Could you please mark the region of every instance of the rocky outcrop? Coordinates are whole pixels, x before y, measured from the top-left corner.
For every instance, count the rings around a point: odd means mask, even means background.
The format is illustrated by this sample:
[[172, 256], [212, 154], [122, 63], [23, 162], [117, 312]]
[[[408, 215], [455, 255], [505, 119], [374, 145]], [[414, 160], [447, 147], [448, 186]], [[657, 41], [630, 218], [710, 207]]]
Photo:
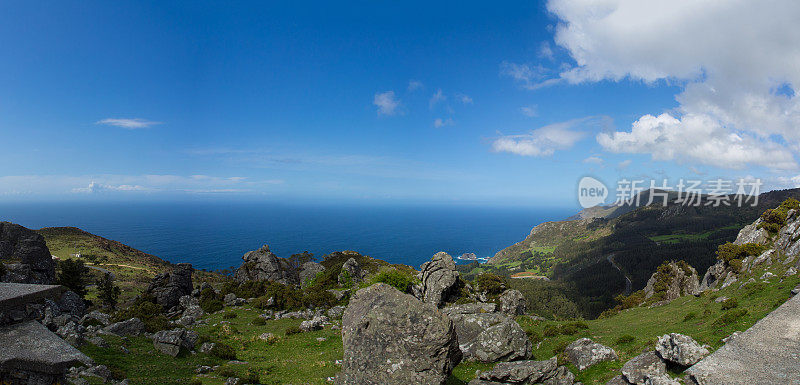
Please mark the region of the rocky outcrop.
[[664, 301], [668, 302], [685, 295], [693, 295], [698, 294], [700, 285], [697, 271], [692, 267], [683, 261], [677, 262], [672, 261], [659, 267], [657, 271], [653, 273], [644, 290], [646, 300], [656, 296], [658, 301]]
[[329, 324], [329, 318], [326, 316], [317, 315], [310, 320], [303, 321], [300, 325], [300, 329], [305, 332], [317, 330], [321, 330], [325, 324]]
[[581, 338], [568, 345], [565, 351], [567, 357], [570, 362], [577, 366], [579, 370], [583, 370], [591, 366], [600, 362], [616, 360], [618, 357], [616, 352], [611, 348], [595, 342], [588, 338]]
[[657, 378], [666, 375], [666, 364], [654, 351], [648, 351], [637, 356], [625, 363], [621, 370], [624, 383], [640, 385], [645, 385], [650, 378]]
[[451, 256], [444, 252], [439, 252], [432, 257], [431, 261], [425, 262], [421, 267], [421, 271], [418, 276], [422, 283], [422, 300], [439, 307], [458, 289], [459, 278], [459, 274], [456, 270], [456, 266], [454, 261]]
[[193, 350], [199, 336], [196, 332], [180, 328], [176, 329], [160, 331], [154, 334], [153, 339], [154, 348], [159, 351], [170, 356], [175, 357], [179, 354], [182, 348], [189, 350]]
[[255, 281], [269, 281], [276, 282], [287, 285], [295, 285], [299, 284], [299, 278], [297, 273], [285, 258], [278, 258], [275, 254], [271, 252], [268, 245], [264, 245], [260, 249], [248, 252], [242, 257], [244, 262], [237, 270], [234, 277], [238, 282]]
[[494, 385], [517, 384], [540, 384], [563, 385], [572, 385], [574, 382], [574, 375], [563, 366], [559, 367], [556, 358], [554, 357], [549, 360], [543, 361], [527, 361], [505, 362], [498, 363], [492, 370], [479, 373], [475, 379], [469, 382], [469, 385]]
[[145, 292], [155, 298], [156, 302], [160, 305], [167, 311], [178, 305], [181, 297], [192, 294], [192, 265], [187, 263], [179, 263], [169, 272], [157, 275], [150, 284]]
[[341, 271], [338, 277], [338, 284], [345, 286], [349, 286], [356, 285], [363, 281], [366, 274], [361, 268], [357, 261], [351, 257], [342, 265]]
[[0, 278], [0, 282], [28, 283], [39, 284], [52, 284], [55, 280], [55, 264], [43, 237], [35, 232], [19, 225], [8, 222], [0, 222], [0, 262], [5, 265], [5, 273]]
[[762, 244], [766, 244], [769, 240], [769, 236], [768, 232], [764, 229], [759, 227], [763, 220], [759, 218], [753, 223], [742, 228], [739, 232], [736, 239], [733, 243], [737, 245], [742, 245], [748, 243]]
[[301, 287], [305, 288], [307, 284], [311, 282], [318, 274], [325, 271], [325, 267], [319, 263], [310, 261], [303, 264], [299, 271], [299, 280]]
[[405, 294], [388, 285], [380, 283], [356, 292], [344, 314], [342, 324], [344, 355], [341, 372], [336, 379], [336, 384], [444, 384], [453, 368], [462, 359], [453, 322], [431, 304], [422, 302], [410, 295]]
[[[478, 314], [466, 317], [454, 322], [463, 325], [475, 320], [479, 324], [481, 319], [492, 325], [479, 333], [473, 338], [462, 341], [459, 333], [459, 343], [465, 359], [480, 362], [491, 362], [521, 360], [529, 358], [532, 350], [532, 343], [522, 328], [513, 319], [497, 314]], [[462, 331], [467, 327], [461, 326]]]
[[656, 347], [656, 351], [661, 358], [667, 361], [683, 366], [689, 366], [693, 365], [709, 354], [709, 350], [702, 346], [689, 336], [676, 333], [671, 333], [659, 337]]
[[524, 315], [527, 310], [527, 301], [522, 293], [519, 290], [513, 289], [511, 290], [507, 290], [501, 295], [499, 299], [501, 303], [501, 310], [502, 312], [511, 316]]
[[125, 321], [117, 322], [103, 328], [102, 331], [106, 333], [121, 336], [137, 336], [143, 333], [145, 329], [144, 323], [138, 318], [132, 318]]

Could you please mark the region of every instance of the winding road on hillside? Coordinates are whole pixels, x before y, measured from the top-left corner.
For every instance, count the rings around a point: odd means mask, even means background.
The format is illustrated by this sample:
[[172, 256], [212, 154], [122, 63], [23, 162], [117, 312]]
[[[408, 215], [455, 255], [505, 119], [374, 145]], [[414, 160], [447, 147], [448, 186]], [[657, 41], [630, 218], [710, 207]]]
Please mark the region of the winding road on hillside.
[[625, 278], [626, 282], [626, 286], [624, 294], [626, 295], [626, 296], [631, 294], [632, 292], [632, 281], [629, 277], [621, 268], [616, 262], [613, 258], [614, 258], [614, 254], [610, 254], [607, 258], [607, 261], [615, 268], [621, 273], [622, 273]]

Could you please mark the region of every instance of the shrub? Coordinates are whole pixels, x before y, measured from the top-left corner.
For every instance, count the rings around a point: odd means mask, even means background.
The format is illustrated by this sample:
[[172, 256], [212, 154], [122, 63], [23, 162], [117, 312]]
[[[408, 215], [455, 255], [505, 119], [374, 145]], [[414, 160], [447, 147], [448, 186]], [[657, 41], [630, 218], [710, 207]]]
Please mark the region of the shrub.
[[634, 340], [635, 342], [635, 337], [631, 335], [624, 335], [620, 337], [616, 340], [616, 344], [621, 345], [632, 343]]
[[729, 266], [737, 271], [741, 271], [741, 263], [744, 258], [754, 255], [758, 255], [767, 249], [767, 246], [751, 243], [746, 243], [742, 245], [736, 245], [730, 242], [728, 242], [719, 246], [717, 252], [717, 257], [728, 264]]
[[266, 321], [265, 319], [260, 317], [255, 317], [257, 318], [253, 319], [251, 323], [256, 326], [262, 326], [266, 325]]
[[548, 325], [544, 327], [543, 331], [543, 335], [546, 337], [552, 337], [556, 336], [560, 334], [560, 328], [556, 325]]
[[561, 355], [566, 349], [570, 342], [565, 340], [566, 341], [560, 341], [554, 348], [552, 352], [555, 355]]
[[508, 286], [506, 279], [496, 274], [486, 272], [478, 275], [476, 279], [479, 290], [485, 292], [490, 295], [498, 295], [505, 291]]
[[113, 364], [108, 364], [107, 367], [108, 368], [111, 375], [111, 378], [117, 380], [122, 380], [126, 378], [127, 378], [127, 374], [125, 370]]
[[713, 324], [720, 327], [728, 325], [734, 322], [748, 313], [748, 311], [744, 309], [733, 309], [727, 311], [718, 319]]
[[224, 378], [229, 377], [236, 377], [239, 375], [231, 368], [226, 366], [222, 366], [216, 371], [219, 376]]
[[629, 296], [625, 296], [621, 294], [614, 298], [621, 305], [621, 309], [628, 309], [639, 305], [644, 302], [645, 298], [645, 294], [643, 290], [639, 290], [630, 294]]
[[683, 322], [686, 322], [694, 319], [697, 317], [697, 313], [695, 312], [690, 312], [686, 314], [683, 319]]
[[[235, 360], [236, 358], [235, 350], [230, 346], [226, 344], [222, 343], [216, 343], [213, 347], [209, 352], [209, 354], [215, 357], [226, 360]], [[230, 375], [226, 377], [231, 377]]]
[[537, 332], [533, 330], [527, 329], [529, 330], [525, 330], [526, 334], [531, 342], [535, 344], [542, 341], [543, 339], [542, 335]]
[[288, 335], [286, 336], [300, 333], [303, 331], [297, 326], [291, 326], [286, 329], [285, 334]]
[[204, 312], [209, 313], [215, 313], [223, 308], [222, 296], [218, 294], [211, 288], [206, 288], [201, 291], [200, 298], [200, 306]]
[[228, 312], [223, 315], [224, 320], [225, 319], [234, 319], [238, 317], [238, 314], [234, 312]]
[[260, 384], [259, 375], [258, 371], [252, 368], [248, 368], [244, 374], [240, 379], [241, 379], [241, 383], [246, 384]]
[[59, 271], [57, 283], [66, 287], [80, 296], [84, 297], [86, 293], [86, 284], [85, 277], [88, 271], [82, 260], [74, 259], [71, 258], [58, 262]]
[[144, 295], [137, 298], [132, 305], [125, 309], [117, 312], [113, 318], [114, 322], [123, 321], [132, 318], [138, 318], [143, 321], [145, 327], [148, 332], [154, 333], [168, 328], [168, 321], [164, 315], [162, 306], [157, 304], [153, 298], [149, 296]]
[[738, 307], [738, 301], [734, 299], [730, 298], [725, 300], [722, 303], [722, 310], [729, 310]]
[[120, 288], [113, 283], [113, 279], [110, 273], [106, 273], [97, 283], [98, 292], [98, 296], [104, 306], [110, 309], [115, 309], [117, 304], [120, 293]]
[[380, 283], [384, 283], [394, 287], [402, 292], [406, 293], [410, 292], [410, 289], [413, 283], [413, 279], [409, 276], [395, 269], [391, 270], [380, 272], [373, 277], [370, 284]]

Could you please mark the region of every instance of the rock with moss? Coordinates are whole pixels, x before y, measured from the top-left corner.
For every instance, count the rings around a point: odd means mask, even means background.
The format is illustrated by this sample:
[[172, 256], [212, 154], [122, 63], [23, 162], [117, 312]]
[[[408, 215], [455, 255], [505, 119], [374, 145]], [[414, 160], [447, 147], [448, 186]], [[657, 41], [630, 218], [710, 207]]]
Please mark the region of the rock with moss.
[[310, 261], [303, 264], [299, 270], [299, 280], [302, 288], [308, 287], [307, 286], [314, 281], [313, 280], [317, 275], [325, 271], [325, 267], [319, 263]]
[[56, 277], [55, 270], [55, 263], [43, 237], [39, 234], [22, 226], [8, 222], [0, 222], [0, 262], [3, 266], [1, 270], [0, 282], [28, 283], [37, 284], [50, 284], [54, 282]]
[[342, 335], [344, 354], [341, 373], [336, 377], [336, 384], [347, 384], [444, 384], [455, 366], [461, 361], [461, 355], [455, 330], [451, 320], [430, 303], [425, 303], [386, 284], [378, 283], [355, 293], [343, 316]]
[[700, 285], [697, 271], [692, 267], [683, 261], [670, 261], [660, 266], [648, 281], [644, 291], [645, 295], [645, 299], [651, 299], [668, 302], [685, 295], [694, 295], [698, 294]]
[[501, 303], [501, 311], [511, 316], [524, 315], [527, 310], [527, 301], [520, 290], [512, 289], [511, 290], [507, 290], [501, 295], [499, 299]]
[[355, 259], [351, 257], [342, 265], [340, 274], [338, 276], [338, 283], [343, 286], [348, 287], [357, 285], [363, 281], [366, 275], [366, 271], [363, 271], [361, 267]]
[[698, 343], [690, 337], [682, 334], [674, 333], [669, 333], [658, 338], [656, 347], [656, 351], [661, 358], [667, 361], [686, 367], [693, 365], [699, 361], [710, 353], [708, 349]]
[[578, 367], [579, 370], [583, 370], [600, 362], [617, 360], [618, 354], [611, 348], [595, 342], [588, 338], [582, 338], [573, 342], [565, 348], [565, 353], [569, 361]]
[[418, 276], [421, 281], [421, 289], [423, 301], [441, 307], [450, 296], [455, 295], [458, 289], [460, 280], [453, 258], [448, 254], [444, 252], [439, 252], [433, 256], [431, 260], [422, 264], [421, 271]]
[[494, 385], [517, 384], [538, 384], [571, 385], [574, 383], [574, 376], [565, 366], [558, 366], [557, 359], [554, 357], [549, 360], [543, 361], [526, 361], [504, 362], [499, 363], [491, 370], [479, 373], [475, 379], [469, 382], [469, 385]]

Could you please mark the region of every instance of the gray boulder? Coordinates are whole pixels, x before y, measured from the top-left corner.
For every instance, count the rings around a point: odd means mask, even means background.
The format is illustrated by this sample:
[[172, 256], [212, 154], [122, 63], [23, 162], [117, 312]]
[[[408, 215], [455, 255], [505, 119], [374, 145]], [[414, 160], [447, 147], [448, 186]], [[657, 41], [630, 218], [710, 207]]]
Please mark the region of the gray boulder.
[[161, 331], [154, 334], [153, 339], [153, 344], [155, 349], [165, 354], [175, 357], [180, 353], [181, 347], [189, 350], [193, 350], [198, 338], [198, 336], [196, 332], [180, 328], [177, 329]]
[[295, 285], [299, 284], [299, 280], [297, 272], [285, 258], [278, 258], [275, 254], [271, 252], [268, 245], [264, 245], [260, 249], [248, 252], [242, 257], [244, 262], [237, 270], [234, 277], [238, 282], [253, 281], [269, 281], [276, 282], [287, 285]]
[[86, 328], [78, 323], [72, 320], [71, 320], [65, 324], [57, 329], [56, 334], [69, 343], [74, 346], [78, 346], [82, 345], [85, 341], [84, 335]]
[[692, 366], [710, 353], [707, 349], [688, 336], [676, 333], [671, 333], [659, 337], [656, 347], [656, 351], [661, 358], [667, 361], [683, 366]]
[[30, 283], [37, 284], [52, 284], [55, 280], [55, 263], [43, 237], [39, 234], [22, 226], [8, 222], [0, 222], [0, 263], [5, 263], [5, 273], [0, 278], [0, 282]]
[[310, 261], [303, 264], [300, 269], [299, 274], [299, 280], [301, 287], [305, 288], [307, 284], [313, 280], [319, 273], [325, 271], [325, 267], [319, 263]]
[[154, 297], [159, 304], [167, 311], [180, 304], [180, 298], [191, 294], [193, 290], [192, 279], [192, 275], [193, 269], [191, 264], [182, 263], [174, 266], [173, 271], [160, 274], [155, 277], [147, 288], [146, 293]]
[[422, 302], [410, 295], [405, 294], [386, 284], [379, 283], [356, 292], [344, 314], [342, 324], [344, 355], [341, 372], [336, 379], [336, 384], [444, 384], [453, 368], [462, 359], [453, 322], [430, 304]]
[[680, 382], [670, 377], [666, 374], [663, 375], [648, 377], [645, 382], [645, 385], [682, 385]]
[[355, 259], [351, 257], [342, 265], [341, 271], [338, 277], [338, 283], [341, 285], [356, 285], [363, 281], [365, 274], [362, 270], [360, 266]]
[[532, 345], [524, 330], [512, 319], [501, 313], [484, 313], [466, 314], [450, 313], [449, 317], [453, 320], [458, 338], [459, 346], [466, 360], [484, 362], [511, 361], [525, 359], [531, 355]]
[[132, 318], [127, 320], [111, 324], [107, 326], [102, 329], [103, 332], [120, 336], [137, 336], [141, 334], [145, 331], [145, 326], [143, 322], [138, 318]]
[[568, 345], [565, 352], [569, 361], [578, 367], [579, 370], [583, 370], [599, 362], [616, 360], [618, 357], [616, 352], [611, 348], [595, 342], [587, 338], [581, 338]]
[[61, 313], [68, 313], [73, 316], [79, 318], [83, 317], [86, 313], [86, 306], [84, 300], [80, 296], [75, 293], [71, 291], [66, 291], [57, 302], [58, 307]]
[[764, 229], [759, 227], [762, 221], [760, 218], [753, 223], [742, 228], [739, 232], [736, 239], [733, 243], [737, 245], [741, 245], [748, 243], [765, 244], [769, 240], [769, 236], [768, 232]]
[[334, 306], [328, 310], [327, 313], [328, 317], [332, 319], [341, 319], [343, 315], [345, 310], [345, 306]]
[[441, 311], [452, 318], [459, 315], [473, 314], [486, 313], [491, 313], [495, 312], [496, 306], [494, 303], [486, 303], [478, 302], [476, 303], [469, 303], [465, 304], [453, 305], [443, 308]]
[[329, 322], [328, 317], [324, 316], [316, 316], [310, 320], [308, 320], [301, 322], [300, 327], [301, 330], [307, 332], [317, 330], [321, 330], [325, 324]]
[[422, 264], [419, 278], [422, 282], [422, 297], [423, 301], [439, 307], [458, 289], [459, 278], [459, 274], [456, 270], [456, 266], [454, 261], [451, 256], [444, 252], [439, 252], [433, 256], [431, 260]]
[[527, 310], [527, 301], [522, 293], [519, 290], [513, 289], [511, 290], [507, 290], [500, 296], [501, 306], [501, 311], [511, 316], [524, 315]]
[[543, 361], [527, 361], [501, 362], [494, 366], [492, 370], [479, 373], [475, 379], [469, 382], [469, 385], [493, 385], [516, 384], [537, 384], [560, 385], [572, 385], [574, 381], [574, 375], [564, 366], [559, 367], [557, 363], [557, 359], [554, 357], [549, 360]]
[[649, 378], [654, 377], [658, 377], [666, 374], [666, 364], [654, 351], [648, 351], [637, 356], [625, 363], [621, 370], [622, 374], [629, 383], [639, 385], [644, 385]]
[[625, 378], [623, 375], [617, 375], [611, 379], [605, 384], [607, 385], [631, 385]]
[[100, 323], [101, 325], [106, 326], [110, 325], [110, 316], [106, 314], [96, 310], [94, 310], [82, 317], [80, 323], [85, 326], [87, 323], [94, 322]]

